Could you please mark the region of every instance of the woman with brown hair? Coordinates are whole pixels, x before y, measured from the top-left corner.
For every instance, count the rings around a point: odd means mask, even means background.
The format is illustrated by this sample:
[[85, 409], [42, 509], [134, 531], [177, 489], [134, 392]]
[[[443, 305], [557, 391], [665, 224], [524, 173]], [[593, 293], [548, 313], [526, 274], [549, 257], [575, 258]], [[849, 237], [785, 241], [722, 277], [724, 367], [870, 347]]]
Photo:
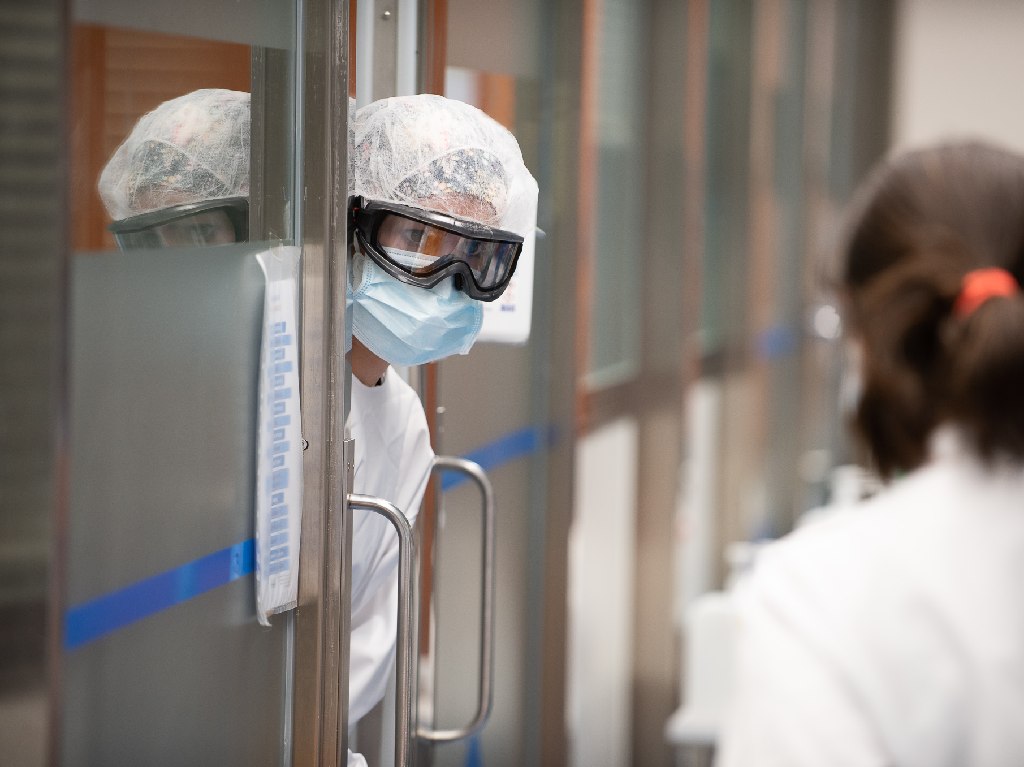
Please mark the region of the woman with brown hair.
[[862, 385], [854, 426], [889, 486], [860, 506], [804, 528], [766, 549], [739, 594], [740, 632], [735, 701], [720, 749], [719, 767], [864, 765], [993, 767], [1024, 764], [1024, 486], [1024, 258], [1024, 157], [983, 143], [963, 143], [904, 153], [880, 167], [865, 185], [852, 212], [844, 247], [842, 283], [852, 340], [860, 349]]

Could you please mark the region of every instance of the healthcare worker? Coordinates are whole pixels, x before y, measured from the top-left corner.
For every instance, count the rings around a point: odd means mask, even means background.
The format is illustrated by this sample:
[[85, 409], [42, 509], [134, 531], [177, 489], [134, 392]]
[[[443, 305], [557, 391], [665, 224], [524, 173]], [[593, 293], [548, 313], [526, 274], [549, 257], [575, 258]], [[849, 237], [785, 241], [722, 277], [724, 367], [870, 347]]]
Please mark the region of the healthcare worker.
[[[423, 410], [417, 395], [389, 365], [417, 365], [470, 351], [483, 323], [483, 303], [500, 297], [512, 275], [525, 236], [534, 232], [537, 186], [511, 133], [475, 107], [432, 94], [384, 99], [357, 110], [353, 123], [351, 229], [354, 233], [347, 315], [352, 321], [352, 348], [349, 358], [353, 375], [350, 426], [356, 449], [355, 491], [390, 499], [412, 519], [418, 511], [433, 460]], [[397, 604], [397, 544], [391, 525], [375, 514], [363, 514], [356, 517], [354, 541], [375, 551], [372, 559], [360, 558], [353, 564], [351, 690], [365, 690], [367, 694], [350, 697], [350, 716], [356, 721], [383, 696], [394, 651]], [[381, 577], [389, 578], [387, 588], [378, 587]]]
[[[496, 299], [509, 283], [525, 236], [533, 232], [538, 187], [524, 164], [518, 144], [510, 132], [475, 107], [436, 95], [388, 98], [358, 109], [353, 122], [351, 231], [355, 232], [348, 299], [352, 330], [352, 410], [350, 426], [356, 449], [356, 491], [389, 499], [412, 519], [418, 511], [433, 460], [422, 406], [414, 391], [389, 366], [417, 365], [468, 352], [482, 327], [484, 302]], [[377, 584], [371, 569], [388, 576], [390, 587], [367, 593], [353, 585], [352, 687], [369, 691], [365, 698], [351, 698], [351, 716], [356, 720], [383, 695], [394, 647], [397, 594], [393, 573], [398, 549], [390, 526], [377, 515], [363, 514], [356, 518], [355, 540], [377, 552], [373, 559], [355, 562], [353, 583]]]
[[1024, 504], [1024, 300], [1024, 157], [980, 142], [937, 146], [900, 155], [884, 164], [867, 182], [854, 206], [844, 247], [842, 283], [853, 341], [860, 349], [862, 384], [854, 422], [881, 474], [892, 481], [868, 501], [801, 529], [763, 551], [752, 574], [739, 593], [739, 650], [734, 703], [719, 749], [719, 767], [882, 767], [1007, 767], [1024, 764]]
[[[345, 313], [351, 324], [351, 405], [348, 426], [355, 443], [354, 492], [381, 497], [395, 504], [412, 522], [418, 511], [434, 460], [423, 408], [414, 390], [389, 367], [417, 365], [469, 352], [483, 324], [483, 303], [500, 297], [513, 274], [524, 239], [534, 231], [538, 190], [512, 134], [476, 107], [430, 94], [377, 101], [351, 114], [349, 159], [351, 256]], [[142, 119], [100, 176], [101, 195], [115, 221], [111, 227], [123, 248], [216, 243], [246, 239], [248, 178], [248, 95], [211, 89], [170, 101]], [[351, 602], [350, 722], [357, 722], [383, 697], [394, 655], [397, 624], [397, 537], [388, 522], [374, 513], [359, 512], [354, 521]], [[349, 765], [366, 764], [360, 755], [349, 753]], [[213, 139], [213, 147], [203, 146], [205, 136]]]

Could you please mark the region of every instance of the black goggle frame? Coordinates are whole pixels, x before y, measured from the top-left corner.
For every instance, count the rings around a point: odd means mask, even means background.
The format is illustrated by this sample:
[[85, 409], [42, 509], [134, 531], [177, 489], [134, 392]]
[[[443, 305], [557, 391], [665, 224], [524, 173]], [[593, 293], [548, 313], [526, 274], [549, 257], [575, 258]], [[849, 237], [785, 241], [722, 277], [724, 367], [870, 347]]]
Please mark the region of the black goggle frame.
[[[355, 197], [350, 204], [350, 227], [363, 250], [379, 266], [392, 276], [408, 284], [429, 289], [447, 278], [457, 275], [462, 276], [459, 287], [472, 298], [485, 302], [494, 301], [502, 295], [514, 273], [523, 245], [523, 238], [515, 233], [459, 219], [443, 214], [402, 205]], [[493, 284], [481, 284], [471, 266], [462, 260], [439, 257], [437, 265], [415, 270], [394, 261], [377, 242], [378, 230], [389, 214], [395, 214], [467, 239], [489, 242], [512, 247], [514, 252], [506, 265]]]

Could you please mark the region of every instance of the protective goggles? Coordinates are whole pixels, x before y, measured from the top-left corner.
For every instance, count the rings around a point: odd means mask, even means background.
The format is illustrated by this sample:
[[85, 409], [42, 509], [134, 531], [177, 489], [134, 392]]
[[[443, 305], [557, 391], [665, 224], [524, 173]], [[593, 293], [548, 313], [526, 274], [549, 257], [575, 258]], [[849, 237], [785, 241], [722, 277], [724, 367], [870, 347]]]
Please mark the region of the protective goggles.
[[234, 197], [181, 205], [138, 215], [112, 223], [109, 227], [120, 249], [206, 246], [248, 241], [248, 199], [244, 197]]
[[360, 246], [380, 267], [397, 279], [415, 286], [430, 288], [449, 277], [456, 278], [456, 286], [475, 299], [486, 302], [494, 301], [503, 293], [515, 269], [524, 239], [516, 234], [424, 210], [356, 197], [351, 206], [351, 223]]

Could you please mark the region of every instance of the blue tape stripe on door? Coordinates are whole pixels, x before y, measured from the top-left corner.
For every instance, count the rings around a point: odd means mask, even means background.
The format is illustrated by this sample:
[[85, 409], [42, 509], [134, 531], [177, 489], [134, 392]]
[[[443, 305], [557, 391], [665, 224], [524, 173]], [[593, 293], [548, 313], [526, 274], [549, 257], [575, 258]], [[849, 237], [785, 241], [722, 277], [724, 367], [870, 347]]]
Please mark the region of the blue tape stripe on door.
[[[504, 464], [525, 456], [541, 448], [553, 444], [556, 435], [553, 428], [528, 427], [507, 434], [465, 455], [466, 459], [476, 462], [486, 471], [490, 471]], [[469, 480], [465, 475], [448, 471], [442, 477], [442, 491], [447, 491], [456, 487]]]
[[[64, 648], [73, 650], [133, 623], [254, 572], [254, 539], [250, 539], [71, 608], [65, 614]], [[489, 471], [552, 444], [557, 438], [553, 428], [528, 427], [505, 435], [465, 456]], [[463, 475], [447, 472], [442, 479], [442, 490], [449, 490], [468, 480]]]
[[64, 647], [68, 650], [74, 649], [130, 624], [249, 574], [254, 571], [254, 539], [249, 539], [170, 570], [166, 571], [74, 607], [65, 614]]

